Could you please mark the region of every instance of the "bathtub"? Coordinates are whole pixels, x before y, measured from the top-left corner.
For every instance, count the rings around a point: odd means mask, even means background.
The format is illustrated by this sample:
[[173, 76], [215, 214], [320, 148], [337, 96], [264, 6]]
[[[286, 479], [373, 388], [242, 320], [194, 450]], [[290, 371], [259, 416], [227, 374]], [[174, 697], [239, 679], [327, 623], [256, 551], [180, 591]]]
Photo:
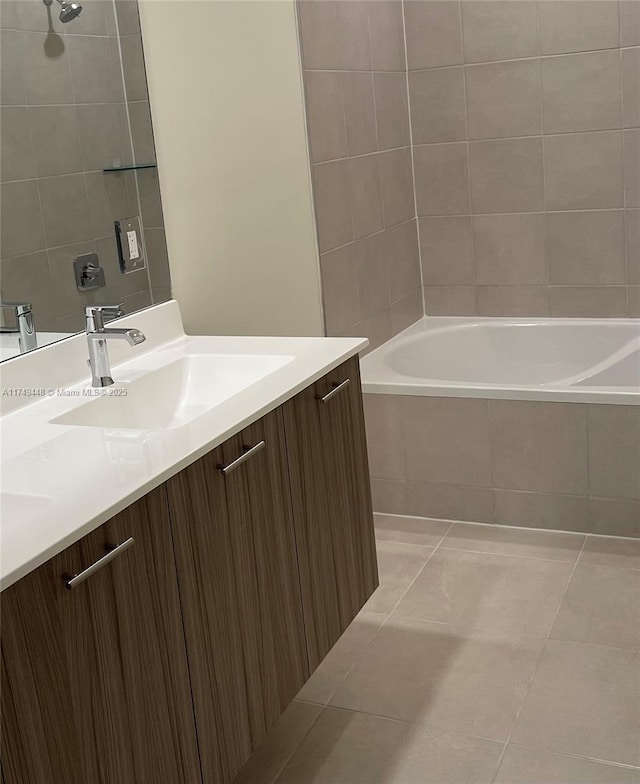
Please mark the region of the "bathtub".
[[362, 359], [362, 379], [365, 393], [499, 398], [567, 402], [593, 402], [640, 405], [640, 319], [532, 319], [445, 317], [425, 317]]
[[633, 537], [640, 537], [640, 319], [539, 319], [426, 317], [361, 359], [361, 365], [374, 509], [379, 512], [432, 518]]

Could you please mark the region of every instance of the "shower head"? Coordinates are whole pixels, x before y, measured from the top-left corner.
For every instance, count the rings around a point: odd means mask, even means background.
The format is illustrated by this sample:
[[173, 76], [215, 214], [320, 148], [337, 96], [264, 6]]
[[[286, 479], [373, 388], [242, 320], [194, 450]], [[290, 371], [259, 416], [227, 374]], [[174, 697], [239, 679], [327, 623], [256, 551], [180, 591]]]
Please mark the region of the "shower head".
[[82, 5], [76, 2], [68, 2], [65, 0], [59, 0], [61, 7], [61, 11], [59, 15], [59, 18], [62, 23], [66, 23], [77, 17], [82, 12]]
[[[76, 18], [82, 12], [82, 4], [73, 1], [63, 0], [56, 0], [61, 6], [61, 10], [59, 15], [59, 19], [62, 23], [66, 23]], [[48, 7], [52, 5], [53, 0], [43, 0], [44, 4]]]

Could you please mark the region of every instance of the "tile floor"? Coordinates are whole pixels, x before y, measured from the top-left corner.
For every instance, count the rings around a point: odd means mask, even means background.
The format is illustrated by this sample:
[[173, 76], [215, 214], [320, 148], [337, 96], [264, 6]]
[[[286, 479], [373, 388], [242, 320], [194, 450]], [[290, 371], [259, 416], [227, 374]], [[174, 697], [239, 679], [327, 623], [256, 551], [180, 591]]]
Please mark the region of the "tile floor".
[[640, 784], [640, 541], [376, 515], [380, 586], [233, 784]]

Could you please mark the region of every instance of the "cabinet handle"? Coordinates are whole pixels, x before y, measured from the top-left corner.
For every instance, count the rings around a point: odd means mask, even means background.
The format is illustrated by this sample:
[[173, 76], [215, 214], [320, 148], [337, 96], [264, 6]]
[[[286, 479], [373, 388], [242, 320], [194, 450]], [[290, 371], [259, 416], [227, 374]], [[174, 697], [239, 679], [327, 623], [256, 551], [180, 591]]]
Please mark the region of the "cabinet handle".
[[246, 451], [239, 457], [226, 466], [220, 464], [218, 467], [221, 472], [225, 476], [241, 465], [263, 449], [266, 445], [266, 441], [262, 440], [252, 447], [243, 446]]
[[108, 551], [104, 556], [76, 575], [64, 575], [66, 588], [71, 590], [78, 586], [106, 565], [112, 561], [120, 554], [131, 547], [134, 543], [134, 538], [130, 537], [119, 545], [115, 546], [107, 545]]
[[334, 381], [333, 385], [333, 389], [329, 392], [323, 396], [317, 394], [316, 398], [320, 403], [325, 404], [329, 402], [332, 398], [336, 396], [347, 387], [350, 383], [350, 379], [346, 378], [345, 380], [339, 383]]

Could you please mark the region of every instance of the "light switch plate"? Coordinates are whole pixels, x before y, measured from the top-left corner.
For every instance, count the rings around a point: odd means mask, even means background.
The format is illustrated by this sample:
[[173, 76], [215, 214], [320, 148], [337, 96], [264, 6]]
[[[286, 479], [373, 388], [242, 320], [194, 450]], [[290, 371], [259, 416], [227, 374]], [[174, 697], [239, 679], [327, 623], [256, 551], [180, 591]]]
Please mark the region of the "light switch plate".
[[119, 258], [121, 272], [125, 274], [139, 270], [144, 269], [146, 265], [140, 218], [137, 216], [133, 217], [114, 221]]

